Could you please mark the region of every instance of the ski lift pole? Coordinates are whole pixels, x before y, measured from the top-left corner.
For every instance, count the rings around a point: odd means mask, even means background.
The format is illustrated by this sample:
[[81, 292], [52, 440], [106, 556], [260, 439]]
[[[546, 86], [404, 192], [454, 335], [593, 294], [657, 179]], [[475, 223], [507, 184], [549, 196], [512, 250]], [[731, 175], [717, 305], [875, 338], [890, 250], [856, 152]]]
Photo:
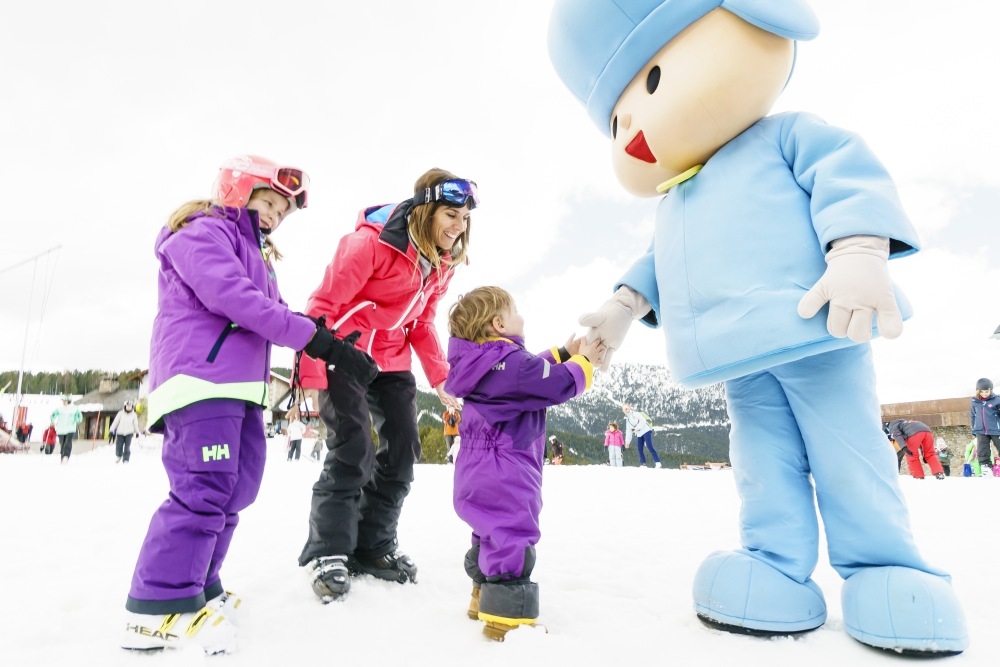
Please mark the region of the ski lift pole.
[[61, 245], [56, 245], [40, 253], [0, 270], [0, 274], [21, 266], [29, 262], [34, 262], [32, 282], [29, 294], [28, 310], [28, 314], [26, 318], [25, 335], [22, 350], [22, 355], [15, 398], [14, 414], [15, 416], [23, 398], [22, 388], [27, 342], [30, 329], [30, 323], [31, 307], [33, 299], [33, 293], [37, 271], [37, 263], [38, 259], [48, 254], [61, 248]]

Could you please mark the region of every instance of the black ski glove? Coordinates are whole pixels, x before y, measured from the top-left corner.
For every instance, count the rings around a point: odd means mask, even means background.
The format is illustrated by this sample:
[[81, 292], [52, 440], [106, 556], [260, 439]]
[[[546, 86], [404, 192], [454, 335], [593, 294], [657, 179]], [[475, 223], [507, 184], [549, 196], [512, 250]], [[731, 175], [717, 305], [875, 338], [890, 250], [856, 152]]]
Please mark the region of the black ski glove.
[[335, 338], [333, 334], [323, 326], [319, 326], [316, 333], [303, 350], [310, 357], [324, 360], [338, 372], [354, 379], [364, 385], [371, 384], [378, 372], [378, 367], [370, 356], [353, 346], [360, 336], [360, 332], [354, 332], [342, 340]]

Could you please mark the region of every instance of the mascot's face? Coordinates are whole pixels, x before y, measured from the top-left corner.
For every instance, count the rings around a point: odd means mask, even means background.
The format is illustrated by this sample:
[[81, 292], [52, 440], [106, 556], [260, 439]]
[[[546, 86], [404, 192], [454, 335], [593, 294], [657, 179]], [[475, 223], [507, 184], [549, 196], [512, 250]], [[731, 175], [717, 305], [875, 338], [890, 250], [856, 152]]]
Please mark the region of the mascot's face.
[[704, 163], [723, 145], [767, 114], [787, 81], [793, 64], [794, 46], [792, 41], [757, 28], [724, 9], [717, 8], [687, 27], [655, 54], [626, 87], [612, 113], [612, 161], [617, 178], [630, 193], [645, 197], [656, 196], [658, 185], [695, 166]]

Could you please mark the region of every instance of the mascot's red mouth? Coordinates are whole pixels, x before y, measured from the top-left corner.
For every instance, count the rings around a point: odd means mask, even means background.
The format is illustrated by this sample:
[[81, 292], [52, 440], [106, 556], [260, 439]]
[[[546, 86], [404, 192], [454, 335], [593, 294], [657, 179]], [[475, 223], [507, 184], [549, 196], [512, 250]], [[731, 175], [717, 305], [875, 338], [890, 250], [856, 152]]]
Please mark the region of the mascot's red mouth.
[[627, 154], [635, 158], [648, 163], [655, 163], [656, 159], [646, 142], [641, 130], [628, 145], [625, 150]]

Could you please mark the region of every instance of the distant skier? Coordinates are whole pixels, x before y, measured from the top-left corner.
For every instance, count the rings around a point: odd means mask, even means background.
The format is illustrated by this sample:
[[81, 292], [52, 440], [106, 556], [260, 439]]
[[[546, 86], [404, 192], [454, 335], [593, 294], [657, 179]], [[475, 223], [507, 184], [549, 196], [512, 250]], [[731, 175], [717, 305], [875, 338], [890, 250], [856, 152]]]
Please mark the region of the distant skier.
[[1000, 397], [993, 393], [993, 382], [988, 378], [981, 378], [977, 381], [975, 394], [971, 400], [970, 417], [972, 434], [977, 438], [978, 459], [984, 476], [991, 476], [993, 471], [993, 462], [991, 458], [991, 444], [1000, 450]]
[[623, 411], [625, 416], [626, 428], [624, 439], [626, 444], [630, 443], [634, 432], [637, 442], [637, 449], [640, 467], [646, 467], [646, 458], [644, 452], [644, 446], [648, 449], [653, 460], [655, 468], [662, 468], [661, 461], [652, 443], [653, 432], [649, 417], [644, 412], [633, 409], [629, 404], [623, 404]]
[[552, 465], [560, 465], [563, 463], [564, 449], [563, 443], [557, 439], [555, 435], [549, 436], [549, 442], [551, 446], [551, 461]]
[[116, 463], [128, 463], [130, 459], [130, 449], [133, 438], [139, 434], [140, 430], [137, 416], [134, 410], [134, 402], [129, 398], [124, 404], [122, 409], [116, 415], [110, 427], [111, 432], [115, 433]]

